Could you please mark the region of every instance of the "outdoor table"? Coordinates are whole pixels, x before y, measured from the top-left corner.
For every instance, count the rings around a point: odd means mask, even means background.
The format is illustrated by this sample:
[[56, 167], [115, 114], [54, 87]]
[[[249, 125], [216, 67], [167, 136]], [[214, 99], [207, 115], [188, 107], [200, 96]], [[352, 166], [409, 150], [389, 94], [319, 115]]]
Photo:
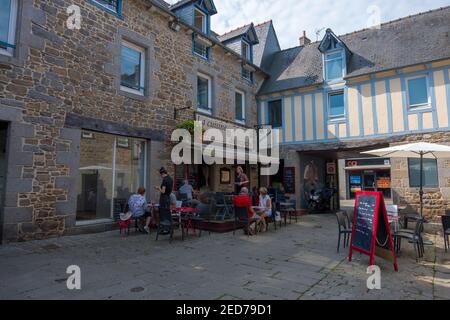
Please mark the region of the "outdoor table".
[[[289, 202], [281, 202], [279, 203], [281, 211], [280, 209], [280, 211], [284, 213], [283, 216], [284, 214], [285, 225], [287, 225], [287, 215], [289, 215], [289, 222], [291, 225], [292, 221], [292, 211], [295, 211], [294, 204], [295, 203]], [[296, 223], [297, 221], [297, 215], [295, 215]]]

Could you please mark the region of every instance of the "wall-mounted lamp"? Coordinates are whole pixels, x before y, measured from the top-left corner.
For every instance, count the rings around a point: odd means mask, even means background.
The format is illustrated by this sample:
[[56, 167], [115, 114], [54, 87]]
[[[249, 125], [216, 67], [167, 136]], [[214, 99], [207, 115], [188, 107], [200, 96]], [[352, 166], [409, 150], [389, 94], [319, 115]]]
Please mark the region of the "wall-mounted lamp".
[[181, 29], [181, 25], [175, 20], [173, 20], [169, 22], [169, 28], [176, 32], [179, 32]]

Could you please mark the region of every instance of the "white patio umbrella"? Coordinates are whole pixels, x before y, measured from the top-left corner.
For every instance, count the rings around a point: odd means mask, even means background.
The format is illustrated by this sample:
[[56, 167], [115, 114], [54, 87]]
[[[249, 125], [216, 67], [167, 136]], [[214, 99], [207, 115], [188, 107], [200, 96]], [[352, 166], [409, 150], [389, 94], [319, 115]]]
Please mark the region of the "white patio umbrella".
[[420, 199], [420, 215], [423, 216], [423, 197], [424, 193], [423, 188], [423, 159], [431, 159], [450, 158], [450, 147], [442, 145], [426, 143], [414, 143], [387, 148], [364, 152], [361, 154], [366, 154], [375, 155], [380, 157], [401, 158], [420, 158], [420, 193], [419, 191]]

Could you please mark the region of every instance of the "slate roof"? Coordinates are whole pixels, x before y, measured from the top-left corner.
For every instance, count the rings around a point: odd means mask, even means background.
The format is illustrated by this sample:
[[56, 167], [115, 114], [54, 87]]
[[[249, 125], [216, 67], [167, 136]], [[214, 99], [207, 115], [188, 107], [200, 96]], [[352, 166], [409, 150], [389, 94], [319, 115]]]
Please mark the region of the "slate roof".
[[[227, 42], [229, 40], [242, 36], [247, 33], [255, 27], [253, 23], [246, 25], [233, 30], [222, 35], [218, 36], [219, 41], [220, 41], [223, 43]], [[256, 39], [256, 42], [259, 42], [259, 39]]]
[[272, 22], [271, 20], [257, 25], [255, 25], [255, 29], [257, 36], [259, 40], [259, 44], [254, 45], [253, 48], [253, 63], [256, 65], [261, 67], [262, 60], [268, 34]]
[[[450, 6], [382, 24], [381, 29], [366, 29], [338, 37], [347, 45], [352, 54], [348, 64], [347, 78], [429, 62], [450, 58]], [[267, 94], [290, 89], [322, 84], [324, 80], [322, 68], [322, 55], [318, 48], [321, 42], [316, 42], [309, 45], [297, 47], [281, 51], [275, 54], [272, 64], [267, 71], [270, 75], [261, 88], [259, 94]]]

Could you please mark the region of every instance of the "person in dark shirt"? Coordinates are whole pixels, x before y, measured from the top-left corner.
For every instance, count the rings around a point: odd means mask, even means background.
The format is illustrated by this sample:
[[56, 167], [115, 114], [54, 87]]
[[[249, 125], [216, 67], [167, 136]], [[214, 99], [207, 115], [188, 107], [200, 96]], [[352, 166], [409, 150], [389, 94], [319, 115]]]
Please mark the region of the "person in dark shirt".
[[171, 203], [170, 196], [172, 192], [173, 188], [173, 180], [168, 174], [167, 170], [163, 166], [159, 172], [162, 178], [161, 186], [155, 187], [160, 193], [159, 205], [160, 215], [160, 221], [171, 221], [171, 216], [170, 207]]

